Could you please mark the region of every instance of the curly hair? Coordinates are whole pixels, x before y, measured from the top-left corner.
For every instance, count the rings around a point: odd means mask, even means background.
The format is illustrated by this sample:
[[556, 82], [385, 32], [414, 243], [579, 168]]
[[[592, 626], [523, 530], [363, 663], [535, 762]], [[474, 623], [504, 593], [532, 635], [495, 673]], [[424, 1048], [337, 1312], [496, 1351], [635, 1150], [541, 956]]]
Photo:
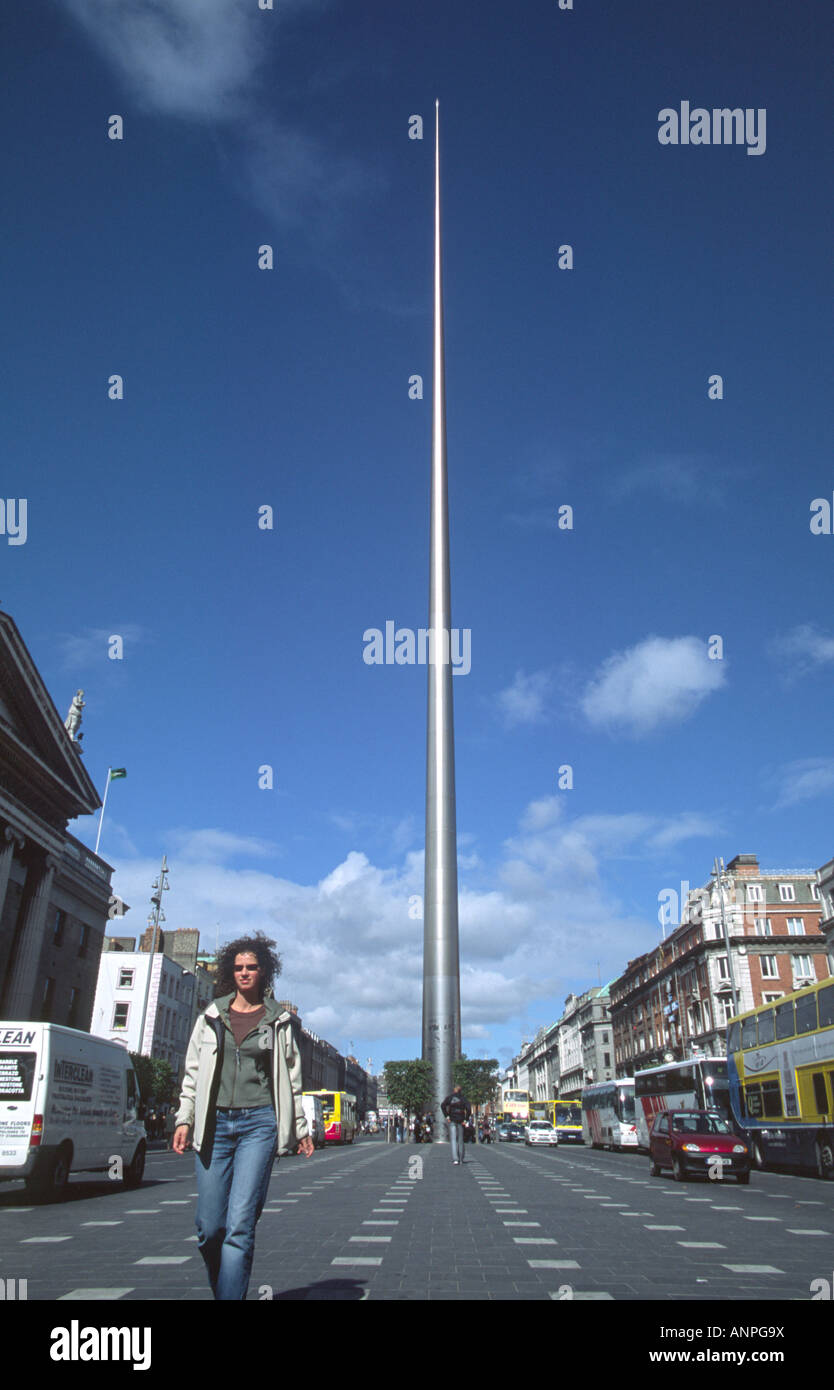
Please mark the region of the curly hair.
[[261, 971], [260, 983], [262, 999], [272, 993], [273, 980], [281, 973], [282, 966], [280, 955], [274, 951], [275, 941], [258, 932], [254, 935], [235, 940], [222, 947], [217, 956], [217, 973], [215, 983], [215, 998], [231, 993], [235, 993], [237, 988], [234, 976], [234, 962], [238, 954], [255, 954]]

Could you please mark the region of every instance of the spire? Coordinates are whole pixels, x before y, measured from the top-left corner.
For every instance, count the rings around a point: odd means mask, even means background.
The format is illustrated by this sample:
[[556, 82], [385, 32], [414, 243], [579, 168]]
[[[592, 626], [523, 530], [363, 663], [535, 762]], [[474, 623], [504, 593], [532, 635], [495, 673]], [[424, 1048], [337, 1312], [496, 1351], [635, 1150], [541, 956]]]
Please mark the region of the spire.
[[434, 262], [433, 408], [432, 419], [429, 626], [431, 632], [428, 671], [425, 881], [424, 886], [423, 1057], [434, 1065], [436, 1120], [440, 1122], [439, 1101], [451, 1092], [453, 1063], [460, 1054], [461, 1044], [453, 701], [452, 692], [450, 569], [446, 434], [439, 137], [439, 101], [436, 105]]

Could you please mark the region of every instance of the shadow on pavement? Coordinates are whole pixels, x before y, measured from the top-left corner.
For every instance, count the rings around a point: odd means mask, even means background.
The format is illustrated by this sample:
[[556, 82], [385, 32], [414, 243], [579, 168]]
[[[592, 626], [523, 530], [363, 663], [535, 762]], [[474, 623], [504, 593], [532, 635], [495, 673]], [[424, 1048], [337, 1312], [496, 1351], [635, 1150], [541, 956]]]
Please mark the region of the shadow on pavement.
[[363, 1281], [335, 1278], [304, 1287], [287, 1290], [278, 1294], [276, 1301], [285, 1300], [304, 1300], [337, 1301], [335, 1300], [361, 1301], [365, 1296], [366, 1289]]

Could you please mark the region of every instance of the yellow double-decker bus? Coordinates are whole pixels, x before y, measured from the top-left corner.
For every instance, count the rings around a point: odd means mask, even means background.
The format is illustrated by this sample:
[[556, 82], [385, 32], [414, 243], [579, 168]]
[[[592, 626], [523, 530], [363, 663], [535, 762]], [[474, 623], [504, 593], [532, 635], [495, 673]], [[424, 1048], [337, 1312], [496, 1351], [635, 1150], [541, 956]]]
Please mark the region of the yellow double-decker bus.
[[834, 982], [829, 978], [729, 1020], [727, 1031], [728, 1072], [730, 1103], [734, 1120], [747, 1137], [757, 1168], [769, 1162], [811, 1169], [823, 1178], [834, 1178]]
[[339, 1091], [330, 1091], [319, 1090], [304, 1093], [319, 1097], [322, 1103], [325, 1129], [325, 1142], [346, 1144], [353, 1143], [356, 1129], [356, 1098], [348, 1093]]
[[530, 1102], [529, 1091], [517, 1089], [506, 1089], [502, 1092], [501, 1103], [501, 1117], [504, 1121], [521, 1123], [525, 1125], [529, 1122], [530, 1114]]

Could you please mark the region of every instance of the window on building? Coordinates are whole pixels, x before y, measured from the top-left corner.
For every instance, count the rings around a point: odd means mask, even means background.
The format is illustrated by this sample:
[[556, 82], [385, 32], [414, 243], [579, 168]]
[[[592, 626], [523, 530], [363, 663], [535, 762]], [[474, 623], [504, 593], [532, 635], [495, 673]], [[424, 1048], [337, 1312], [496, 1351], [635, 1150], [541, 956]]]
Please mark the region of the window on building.
[[79, 1020], [80, 998], [80, 988], [73, 987], [70, 991], [70, 1001], [67, 1022], [67, 1026], [73, 1028], [77, 1027]]
[[704, 1031], [709, 1031], [711, 1024], [710, 1008], [708, 1001], [704, 1001], [702, 1006]]
[[81, 923], [81, 930], [78, 954], [80, 958], [84, 958], [87, 954], [89, 943], [90, 927], [85, 923]]
[[715, 957], [718, 972], [718, 976], [721, 981], [729, 981], [729, 976], [728, 957], [722, 954]]
[[772, 1003], [782, 998], [783, 996], [781, 992], [770, 993], [765, 991], [762, 996], [762, 1003]]
[[757, 935], [762, 936], [772, 936], [773, 932], [771, 919], [767, 918], [755, 918], [755, 930]]
[[55, 979], [48, 976], [45, 980], [40, 1013], [40, 1022], [51, 1022], [54, 1003], [55, 989]]
[[795, 977], [800, 980], [809, 981], [814, 979], [815, 975], [812, 957], [805, 955], [793, 957], [793, 972]]
[[64, 939], [64, 935], [66, 923], [66, 913], [62, 910], [56, 908], [53, 925], [53, 946], [62, 946]]
[[763, 978], [776, 979], [778, 978], [777, 958], [772, 955], [763, 955], [759, 957], [762, 976]]
[[811, 898], [816, 901], [820, 901], [820, 890], [819, 885], [815, 883], [809, 884]]
[[603, 1064], [605, 1068], [610, 1068], [611, 1064], [610, 1059], [610, 1052], [605, 1052]]
[[121, 968], [119, 972], [118, 983], [117, 987], [120, 989], [133, 989], [135, 973], [134, 969], [130, 968]]
[[795, 889], [793, 884], [779, 884], [780, 901], [786, 902], [795, 901]]
[[111, 1025], [111, 1030], [127, 1029], [130, 1006], [128, 1002], [123, 1003], [119, 1002], [114, 1005], [113, 1017]]
[[800, 936], [805, 935], [805, 927], [802, 918], [787, 918], [787, 927], [789, 935]]
[[756, 884], [747, 884], [747, 901], [753, 903], [763, 902], [762, 886]]

